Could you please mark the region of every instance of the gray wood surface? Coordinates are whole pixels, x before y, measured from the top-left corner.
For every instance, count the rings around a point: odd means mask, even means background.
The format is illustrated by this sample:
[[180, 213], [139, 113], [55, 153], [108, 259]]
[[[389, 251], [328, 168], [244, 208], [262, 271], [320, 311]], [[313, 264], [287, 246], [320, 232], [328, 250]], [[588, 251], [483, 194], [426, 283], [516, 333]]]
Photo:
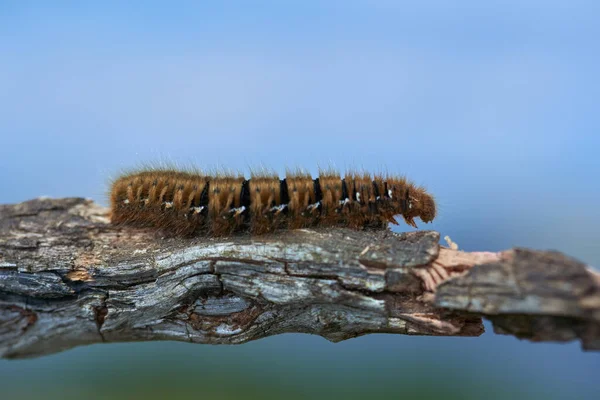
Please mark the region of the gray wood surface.
[[37, 199], [18, 204], [0, 206], [0, 357], [11, 358], [39, 356], [90, 343], [159, 340], [177, 340], [198, 343], [235, 344], [286, 332], [300, 332], [320, 335], [335, 342], [370, 333], [453, 336], [477, 336], [484, 332], [481, 317], [490, 318], [496, 332], [539, 341], [563, 341], [580, 339], [584, 349], [600, 349], [600, 278], [585, 265], [559, 253], [517, 249], [499, 253], [468, 253], [440, 246], [438, 233], [429, 230], [398, 235], [389, 231], [355, 231], [344, 229], [327, 229], [284, 231], [266, 236], [237, 235], [225, 238], [175, 238], [154, 232], [112, 227], [108, 222], [108, 210], [80, 197], [60, 199]]

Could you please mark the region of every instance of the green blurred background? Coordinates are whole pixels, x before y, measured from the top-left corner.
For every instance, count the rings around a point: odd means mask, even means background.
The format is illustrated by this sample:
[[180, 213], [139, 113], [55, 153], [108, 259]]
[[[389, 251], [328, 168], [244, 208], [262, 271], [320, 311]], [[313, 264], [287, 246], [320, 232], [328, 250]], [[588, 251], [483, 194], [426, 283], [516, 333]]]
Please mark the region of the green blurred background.
[[[104, 205], [107, 180], [121, 169], [157, 160], [242, 169], [262, 164], [283, 174], [286, 167], [304, 166], [316, 175], [318, 163], [404, 173], [437, 195], [441, 215], [428, 227], [450, 236], [462, 249], [495, 251], [517, 246], [560, 250], [594, 266], [600, 266], [598, 240], [600, 185], [599, 133], [600, 9], [598, 1], [369, 1], [137, 2], [3, 1], [0, 9], [0, 203], [13, 203], [39, 196], [89, 196]], [[578, 344], [535, 344], [492, 334], [490, 325], [481, 338], [437, 338], [371, 335], [335, 344], [316, 336], [288, 334], [238, 346], [213, 346], [166, 342], [93, 345], [33, 360], [0, 361], [0, 399], [8, 399], [301, 398], [600, 399], [600, 356], [580, 351]], [[401, 224], [396, 230], [413, 230]]]
[[436, 338], [371, 335], [336, 344], [312, 335], [287, 334], [237, 346], [217, 346], [167, 342], [99, 345], [89, 346], [34, 360], [2, 361], [0, 365], [3, 398], [45, 398], [144, 399], [177, 398], [252, 399], [363, 398], [526, 399], [597, 399], [599, 385], [597, 380], [600, 364], [598, 355], [582, 353], [577, 345], [533, 344], [506, 337], [486, 335], [479, 338]]

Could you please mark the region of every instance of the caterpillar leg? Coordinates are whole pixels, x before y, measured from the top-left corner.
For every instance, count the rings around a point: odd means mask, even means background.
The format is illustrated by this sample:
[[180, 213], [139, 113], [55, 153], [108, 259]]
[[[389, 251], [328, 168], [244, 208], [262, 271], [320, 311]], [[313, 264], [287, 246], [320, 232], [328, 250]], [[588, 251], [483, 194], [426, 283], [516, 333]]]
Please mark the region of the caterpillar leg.
[[411, 217], [402, 216], [407, 224], [415, 228], [419, 228], [418, 227], [414, 221], [415, 220]]

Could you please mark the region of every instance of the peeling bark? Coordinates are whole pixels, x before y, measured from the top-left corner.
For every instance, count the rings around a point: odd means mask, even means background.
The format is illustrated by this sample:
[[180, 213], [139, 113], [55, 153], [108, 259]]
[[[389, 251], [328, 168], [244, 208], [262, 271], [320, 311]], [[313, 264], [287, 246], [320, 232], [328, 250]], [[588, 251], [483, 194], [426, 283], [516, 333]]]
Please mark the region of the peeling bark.
[[452, 336], [479, 336], [483, 331], [481, 316], [491, 319], [496, 332], [534, 340], [562, 341], [580, 339], [585, 349], [600, 349], [600, 277], [582, 264], [559, 253], [517, 249], [499, 253], [467, 253], [439, 246], [439, 233], [431, 231], [397, 234], [387, 231], [355, 231], [344, 229], [297, 230], [256, 237], [237, 235], [225, 238], [174, 238], [147, 231], [111, 227], [107, 219], [108, 210], [82, 198], [38, 199], [14, 205], [0, 206], [0, 356], [7, 358], [39, 356], [89, 343], [156, 340], [178, 340], [198, 343], [235, 344], [286, 332], [302, 332], [320, 335], [334, 342], [370, 333]]

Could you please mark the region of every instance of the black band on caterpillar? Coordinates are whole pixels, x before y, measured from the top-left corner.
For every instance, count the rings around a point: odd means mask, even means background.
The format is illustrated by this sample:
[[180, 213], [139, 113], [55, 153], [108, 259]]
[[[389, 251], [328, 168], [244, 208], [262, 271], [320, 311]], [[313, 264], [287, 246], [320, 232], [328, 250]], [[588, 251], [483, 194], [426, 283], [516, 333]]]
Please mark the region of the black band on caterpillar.
[[[209, 188], [210, 182], [206, 182], [206, 183], [202, 191], [200, 196], [198, 206], [200, 207], [204, 207], [207, 211], [208, 207], [208, 198]], [[194, 186], [194, 190], [197, 190], [197, 186]]]
[[316, 203], [319, 203], [322, 199], [322, 192], [319, 180], [319, 178], [317, 178], [313, 180], [314, 190], [316, 201]]
[[377, 198], [381, 197], [380, 196], [378, 183], [375, 181], [372, 182], [373, 186], [374, 193], [376, 197]]
[[287, 183], [286, 179], [285, 178], [281, 180], [280, 181], [280, 188], [281, 200], [282, 204], [288, 204], [290, 200]]
[[249, 180], [244, 180], [242, 184], [242, 186], [240, 196], [240, 202], [242, 207], [244, 207], [249, 208], [251, 200], [250, 201], [250, 197]]
[[261, 234], [280, 229], [290, 229], [315, 226], [345, 226], [357, 229], [386, 227], [390, 223], [397, 223], [394, 216], [401, 215], [407, 224], [416, 227], [414, 218], [419, 217], [426, 223], [436, 218], [436, 206], [433, 197], [422, 188], [414, 185], [405, 179], [391, 176], [384, 177], [367, 174], [348, 174], [343, 178], [335, 172], [328, 172], [314, 179], [305, 173], [291, 174], [281, 180], [275, 175], [254, 175], [249, 179], [225, 175], [209, 176], [172, 170], [149, 170], [120, 176], [111, 186], [111, 223], [118, 225], [155, 228], [177, 235], [190, 235], [200, 233], [217, 236], [229, 234], [235, 231], [248, 231], [254, 234]]
[[341, 183], [342, 185], [342, 200], [349, 199], [348, 191], [347, 189], [347, 185], [345, 179], [342, 179]]

